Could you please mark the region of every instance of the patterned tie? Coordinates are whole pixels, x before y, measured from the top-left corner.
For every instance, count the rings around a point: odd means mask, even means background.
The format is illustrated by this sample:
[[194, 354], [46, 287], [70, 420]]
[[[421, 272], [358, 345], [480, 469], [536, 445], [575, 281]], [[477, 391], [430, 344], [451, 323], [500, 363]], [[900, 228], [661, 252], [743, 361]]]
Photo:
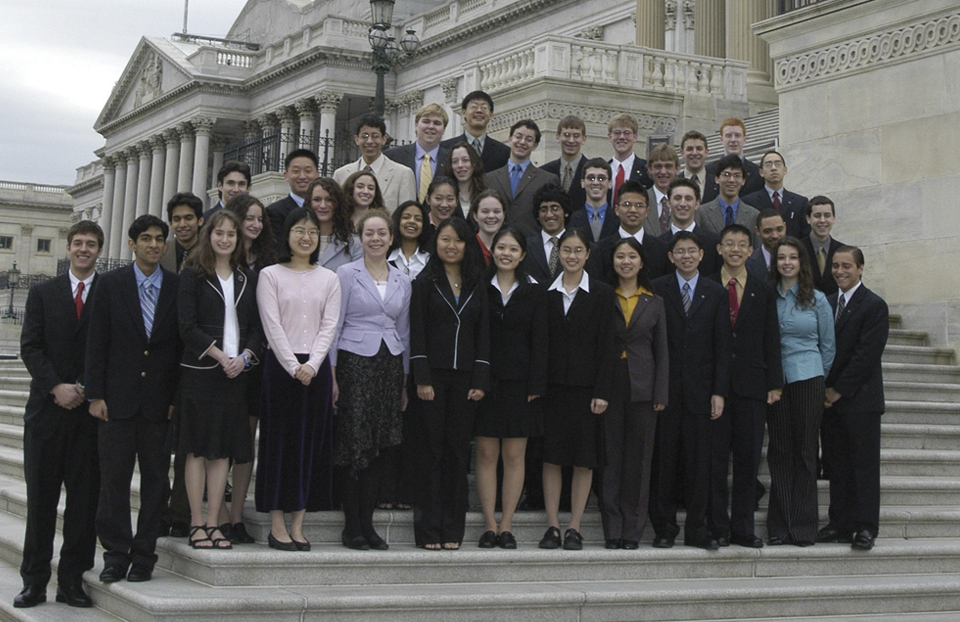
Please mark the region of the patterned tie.
[[725, 213], [724, 226], [728, 226], [734, 223], [734, 216], [732, 206], [727, 205]]
[[729, 302], [731, 326], [735, 326], [736, 321], [739, 310], [739, 302], [737, 294], [737, 281], [735, 278], [731, 278], [728, 283]]
[[482, 146], [479, 138], [474, 138], [471, 144], [477, 154], [482, 156]]
[[620, 188], [625, 179], [625, 174], [623, 164], [619, 164], [618, 170], [615, 182], [613, 197], [614, 204], [617, 200]]
[[817, 262], [819, 270], [819, 274], [823, 275], [826, 265], [826, 258], [825, 251], [822, 245], [817, 252]]
[[779, 192], [775, 191], [773, 194], [773, 207], [777, 212], [781, 212], [781, 202], [779, 196]]
[[512, 197], [515, 197], [520, 180], [522, 176], [522, 167], [518, 164], [513, 164], [511, 167], [510, 177], [511, 189], [511, 193]]
[[372, 168], [368, 163], [362, 170], [365, 172], [372, 172]]
[[563, 176], [562, 182], [562, 186], [565, 192], [569, 192], [572, 182], [572, 167], [570, 163], [566, 163]]
[[559, 263], [559, 238], [556, 236], [552, 236], [550, 240], [552, 247], [548, 263], [549, 272], [551, 278], [555, 277]]
[[79, 281], [77, 288], [77, 292], [74, 301], [75, 306], [78, 320], [82, 312], [83, 306], [83, 301], [82, 294], [84, 290], [85, 285], [83, 281]]
[[425, 152], [420, 171], [420, 177], [418, 193], [418, 200], [422, 203], [426, 198], [428, 189], [433, 179], [433, 174], [430, 162], [430, 155]]
[[842, 314], [844, 310], [846, 305], [845, 298], [845, 294], [840, 294], [838, 298], [837, 312], [836, 314], [835, 321], [838, 321]]
[[671, 218], [669, 203], [665, 195], [661, 200], [661, 208], [659, 221], [661, 233], [670, 231], [670, 222]]
[[690, 306], [691, 306], [690, 288], [689, 283], [685, 282], [682, 288], [682, 303], [685, 311], [685, 315], [689, 315]]
[[590, 224], [593, 237], [594, 241], [597, 242], [599, 241], [602, 229], [603, 224], [600, 217], [599, 208], [597, 207], [593, 207], [593, 219]]
[[151, 335], [155, 312], [157, 296], [156, 288], [147, 280], [140, 289], [140, 301], [144, 324], [145, 331], [148, 341]]

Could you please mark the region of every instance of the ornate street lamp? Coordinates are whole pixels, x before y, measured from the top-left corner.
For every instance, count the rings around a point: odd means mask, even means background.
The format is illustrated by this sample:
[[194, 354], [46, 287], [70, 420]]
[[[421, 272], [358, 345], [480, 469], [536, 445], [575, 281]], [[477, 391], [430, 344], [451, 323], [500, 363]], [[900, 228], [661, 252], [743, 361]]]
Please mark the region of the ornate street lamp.
[[21, 272], [18, 270], [16, 261], [14, 261], [12, 266], [8, 271], [8, 284], [10, 292], [9, 309], [8, 307], [7, 317], [11, 318], [15, 317], [14, 304], [14, 295], [16, 287], [18, 286]]
[[374, 102], [374, 113], [382, 119], [385, 111], [385, 74], [395, 66], [405, 64], [419, 48], [420, 42], [413, 29], [408, 29], [398, 44], [393, 36], [388, 33], [392, 27], [392, 19], [395, 0], [370, 0], [371, 7], [372, 25], [370, 29], [368, 38], [373, 52], [373, 70], [377, 76], [376, 96]]

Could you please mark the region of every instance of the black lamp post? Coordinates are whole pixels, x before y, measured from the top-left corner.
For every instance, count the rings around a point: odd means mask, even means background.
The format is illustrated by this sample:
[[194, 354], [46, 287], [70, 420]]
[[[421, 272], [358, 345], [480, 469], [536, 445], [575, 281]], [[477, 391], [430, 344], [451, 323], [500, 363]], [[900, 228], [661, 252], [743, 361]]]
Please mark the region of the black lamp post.
[[377, 83], [374, 104], [374, 113], [382, 119], [385, 111], [385, 74], [395, 66], [404, 64], [416, 51], [420, 47], [420, 42], [413, 29], [408, 29], [398, 45], [394, 37], [388, 33], [391, 28], [395, 0], [370, 0], [372, 20], [372, 25], [369, 31], [369, 40], [373, 53], [373, 69], [377, 76]]
[[21, 272], [18, 270], [16, 261], [14, 261], [12, 267], [8, 271], [8, 284], [10, 292], [9, 306], [7, 316], [11, 318], [15, 316], [14, 309], [14, 295], [15, 289], [18, 285]]

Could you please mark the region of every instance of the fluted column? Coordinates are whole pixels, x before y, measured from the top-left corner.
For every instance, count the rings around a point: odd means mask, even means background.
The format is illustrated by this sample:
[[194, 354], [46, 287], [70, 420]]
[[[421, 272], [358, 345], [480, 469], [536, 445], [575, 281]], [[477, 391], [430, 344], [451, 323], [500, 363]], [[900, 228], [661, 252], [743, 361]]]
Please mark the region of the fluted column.
[[103, 173], [103, 191], [102, 206], [98, 220], [98, 223], [104, 232], [104, 242], [103, 257], [110, 257], [109, 250], [111, 220], [113, 212], [113, 204], [115, 177], [116, 170], [113, 161], [110, 157], [102, 157], [101, 162]]
[[223, 136], [213, 136], [211, 139], [212, 158], [211, 175], [211, 186], [215, 185], [216, 176], [222, 167], [224, 162], [224, 152], [225, 148], [228, 143], [228, 139]]
[[18, 260], [22, 273], [28, 274], [31, 272], [30, 257], [35, 251], [35, 245], [32, 236], [35, 225], [29, 223], [21, 224], [21, 236], [19, 244], [19, 248], [17, 252]]
[[316, 114], [317, 110], [316, 103], [310, 99], [304, 99], [295, 102], [295, 108], [299, 116], [299, 124], [298, 147], [312, 150], [316, 150], [315, 130], [316, 124]]
[[193, 127], [190, 123], [180, 123], [176, 128], [180, 138], [180, 148], [179, 167], [177, 187], [177, 192], [186, 192], [191, 190], [192, 186], [192, 179], [194, 164], [195, 139]]
[[637, 0], [636, 27], [636, 45], [663, 50], [665, 46], [665, 22], [666, 16], [664, 0]]
[[285, 158], [287, 154], [297, 148], [297, 125], [298, 117], [296, 113], [289, 108], [282, 108], [275, 112], [280, 121], [281, 143], [281, 158]]
[[[173, 128], [169, 128], [163, 131], [162, 136], [166, 147], [165, 168], [163, 182], [162, 197], [161, 201], [164, 205], [161, 209], [162, 213], [165, 210], [165, 204], [178, 190], [179, 154], [180, 156], [180, 140], [179, 133]], [[165, 214], [161, 217], [165, 219]]]
[[206, 204], [209, 177], [208, 174], [210, 141], [215, 119], [199, 117], [192, 120], [196, 136], [192, 191], [197, 196]]
[[121, 228], [121, 239], [123, 251], [120, 256], [124, 258], [131, 258], [132, 254], [128, 246], [125, 242], [127, 238], [127, 232], [135, 219], [137, 210], [138, 168], [139, 153], [135, 147], [131, 147], [124, 151], [127, 167], [124, 206]]
[[136, 217], [149, 213], [150, 184], [152, 161], [152, 145], [147, 141], [142, 141], [136, 146], [139, 157], [137, 192], [137, 200]]
[[150, 144], [152, 153], [148, 213], [162, 218], [162, 201], [164, 177], [164, 168], [165, 144], [162, 136], [157, 135], [150, 139]]
[[726, 57], [748, 61], [753, 69], [763, 73], [769, 82], [770, 76], [770, 60], [768, 44], [752, 33], [751, 25], [772, 16], [770, 3], [766, 0], [737, 0], [726, 3], [725, 21], [726, 39]]
[[694, 7], [695, 21], [695, 55], [724, 58], [726, 54], [726, 0], [696, 0]]
[[115, 168], [115, 174], [113, 198], [113, 208], [110, 222], [103, 221], [106, 226], [105, 233], [110, 241], [109, 247], [111, 259], [123, 257], [126, 246], [124, 242], [125, 233], [122, 228], [125, 205], [125, 192], [127, 171], [125, 154], [121, 151], [110, 156]]
[[[326, 175], [332, 175], [333, 171], [332, 163], [335, 162], [335, 152], [334, 148], [336, 132], [336, 118], [337, 110], [343, 98], [343, 93], [326, 92], [315, 96], [320, 113], [320, 120], [319, 133], [320, 139], [318, 155], [321, 161], [321, 171]], [[328, 135], [330, 140], [325, 140]]]

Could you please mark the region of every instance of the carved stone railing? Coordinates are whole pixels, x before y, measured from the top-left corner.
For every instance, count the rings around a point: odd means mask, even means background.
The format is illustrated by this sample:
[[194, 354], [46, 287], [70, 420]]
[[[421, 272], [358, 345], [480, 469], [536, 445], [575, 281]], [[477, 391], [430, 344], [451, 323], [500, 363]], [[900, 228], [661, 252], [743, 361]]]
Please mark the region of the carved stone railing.
[[8, 190], [22, 192], [34, 192], [41, 193], [62, 194], [66, 193], [64, 187], [58, 186], [27, 183], [4, 181], [0, 181], [0, 190]]

